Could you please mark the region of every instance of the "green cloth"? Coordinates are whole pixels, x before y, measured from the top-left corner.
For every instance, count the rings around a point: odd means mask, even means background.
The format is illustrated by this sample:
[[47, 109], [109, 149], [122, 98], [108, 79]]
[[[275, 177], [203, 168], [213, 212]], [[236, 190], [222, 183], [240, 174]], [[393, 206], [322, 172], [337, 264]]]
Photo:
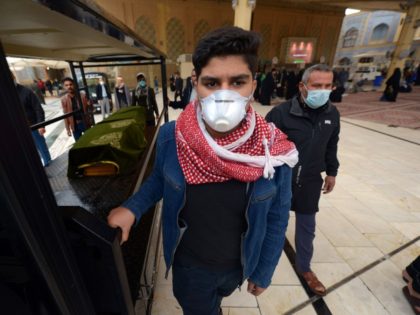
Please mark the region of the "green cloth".
[[147, 144], [144, 133], [145, 131], [145, 108], [141, 107], [128, 107], [120, 110], [86, 131], [83, 135], [74, 145], [69, 152], [68, 177], [80, 177], [80, 165], [112, 162], [119, 166], [119, 174], [124, 175], [128, 174], [135, 170], [138, 164], [141, 155]]

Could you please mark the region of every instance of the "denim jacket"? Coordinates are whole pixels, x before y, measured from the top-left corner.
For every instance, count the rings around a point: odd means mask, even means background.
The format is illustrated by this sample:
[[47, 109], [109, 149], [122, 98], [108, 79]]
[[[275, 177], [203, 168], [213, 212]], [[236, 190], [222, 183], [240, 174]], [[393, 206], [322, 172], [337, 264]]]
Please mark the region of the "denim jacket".
[[[249, 197], [246, 211], [247, 231], [241, 235], [241, 260], [243, 271], [243, 281], [248, 278], [258, 286], [264, 288], [270, 285], [272, 276], [277, 265], [283, 248], [288, 221], [291, 197], [291, 168], [286, 165], [275, 168], [276, 172], [273, 179], [269, 180], [262, 177], [249, 185]], [[162, 126], [157, 139], [156, 158], [154, 167], [151, 174], [138, 191], [121, 206], [131, 210], [135, 214], [137, 222], [147, 210], [163, 198], [162, 221], [164, 259], [167, 267], [166, 276], [172, 265], [176, 249], [186, 228], [180, 228], [178, 221], [179, 214], [185, 205], [186, 183], [177, 155], [175, 136], [175, 122], [171, 122]]]

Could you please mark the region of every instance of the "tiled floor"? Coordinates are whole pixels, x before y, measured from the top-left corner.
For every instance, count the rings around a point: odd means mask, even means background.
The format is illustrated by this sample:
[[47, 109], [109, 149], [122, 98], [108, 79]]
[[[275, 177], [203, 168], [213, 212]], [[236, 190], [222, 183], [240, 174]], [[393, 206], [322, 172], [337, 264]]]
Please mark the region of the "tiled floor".
[[[317, 218], [317, 235], [315, 241], [315, 254], [313, 260], [313, 269], [328, 288], [335, 287], [323, 300], [331, 313], [339, 315], [380, 314], [403, 315], [413, 313], [401, 290], [404, 285], [400, 271], [420, 253], [420, 240], [390, 257], [386, 255], [420, 236], [420, 130], [390, 127], [385, 124], [343, 117], [339, 148], [340, 169], [335, 190], [330, 195], [323, 195], [320, 203], [321, 209]], [[247, 293], [245, 287], [224, 300], [222, 305], [225, 315], [241, 315], [316, 314], [314, 307], [308, 302], [309, 298], [300, 283], [286, 255], [283, 254], [274, 275], [272, 284], [258, 299]], [[182, 311], [172, 294], [171, 277], [167, 280], [162, 276], [164, 265], [161, 257], [152, 311], [152, 315], [181, 315]], [[67, 136], [61, 122], [47, 128], [47, 138], [53, 158], [65, 151], [75, 142]], [[45, 107], [47, 116], [52, 117], [60, 113], [60, 104], [53, 100]], [[294, 231], [294, 214], [291, 214], [287, 236], [293, 247]], [[272, 107], [255, 104], [256, 110], [264, 116]], [[170, 109], [170, 119], [176, 119], [182, 111]], [[362, 269], [379, 259], [384, 259], [373, 267], [362, 272]], [[368, 93], [359, 93], [362, 98], [376, 98]], [[157, 100], [161, 104], [160, 93]], [[352, 276], [359, 271], [358, 277]], [[356, 103], [357, 98], [351, 97]]]
[[[317, 216], [317, 229], [313, 262], [313, 269], [328, 288], [335, 287], [323, 299], [331, 314], [344, 315], [364, 314], [369, 315], [384, 314], [401, 315], [413, 313], [401, 290], [404, 285], [400, 271], [420, 253], [420, 240], [390, 257], [387, 255], [420, 235], [420, 145], [394, 138], [389, 135], [420, 143], [420, 130], [390, 127], [373, 122], [363, 121], [345, 117], [342, 121], [342, 128], [339, 146], [339, 157], [341, 164], [336, 188], [331, 194], [321, 196], [321, 210]], [[247, 293], [245, 287], [223, 301], [224, 315], [234, 315], [317, 314], [312, 304], [305, 304], [309, 298], [300, 283], [286, 255], [283, 254], [274, 275], [272, 284], [258, 299]], [[153, 315], [179, 315], [183, 313], [172, 295], [170, 277], [167, 281], [159, 275], [152, 310]], [[293, 213], [290, 218], [287, 236], [293, 247], [294, 231], [294, 218]], [[255, 104], [256, 110], [264, 116], [272, 107]], [[170, 119], [176, 119], [180, 111], [170, 110]], [[372, 268], [362, 271], [365, 267], [377, 261]], [[163, 260], [158, 272], [164, 268]], [[359, 271], [358, 277], [353, 275]]]

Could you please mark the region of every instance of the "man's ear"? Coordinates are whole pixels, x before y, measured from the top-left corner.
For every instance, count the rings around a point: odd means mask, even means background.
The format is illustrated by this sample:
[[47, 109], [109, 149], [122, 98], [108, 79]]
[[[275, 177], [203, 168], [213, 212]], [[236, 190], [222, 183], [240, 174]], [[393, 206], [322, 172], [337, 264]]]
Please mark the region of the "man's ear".
[[305, 86], [303, 82], [301, 82], [303, 81], [299, 82], [298, 87], [301, 94], [305, 94], [302, 92], [305, 90]]

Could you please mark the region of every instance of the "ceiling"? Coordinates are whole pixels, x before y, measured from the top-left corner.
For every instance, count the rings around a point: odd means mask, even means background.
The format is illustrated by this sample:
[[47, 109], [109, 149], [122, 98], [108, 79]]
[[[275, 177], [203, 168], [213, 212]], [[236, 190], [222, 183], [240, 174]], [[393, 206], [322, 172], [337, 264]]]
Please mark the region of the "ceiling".
[[[7, 55], [32, 58], [43, 58], [57, 60], [84, 61], [116, 56], [139, 56], [143, 58], [158, 58], [164, 54], [141, 38], [127, 27], [99, 7], [94, 0], [74, 0], [70, 1], [56, 0], [16, 0], [10, 1], [0, 0], [0, 38]], [[385, 0], [381, 1], [369, 0], [354, 1], [334, 0], [257, 0], [257, 6], [271, 6], [315, 10], [329, 10], [342, 12], [346, 8], [351, 8], [363, 10], [393, 10], [400, 11], [407, 8], [407, 4], [420, 4], [420, 0]], [[216, 1], [231, 2], [230, 0], [214, 0]]]
[[51, 0], [21, 0], [5, 1], [1, 0], [0, 5], [0, 39], [7, 55], [34, 58], [44, 58], [58, 60], [83, 61], [116, 56], [151, 58], [158, 58], [164, 54], [144, 41], [122, 24], [108, 16], [98, 8], [92, 9], [92, 3], [88, 0], [73, 1]]

